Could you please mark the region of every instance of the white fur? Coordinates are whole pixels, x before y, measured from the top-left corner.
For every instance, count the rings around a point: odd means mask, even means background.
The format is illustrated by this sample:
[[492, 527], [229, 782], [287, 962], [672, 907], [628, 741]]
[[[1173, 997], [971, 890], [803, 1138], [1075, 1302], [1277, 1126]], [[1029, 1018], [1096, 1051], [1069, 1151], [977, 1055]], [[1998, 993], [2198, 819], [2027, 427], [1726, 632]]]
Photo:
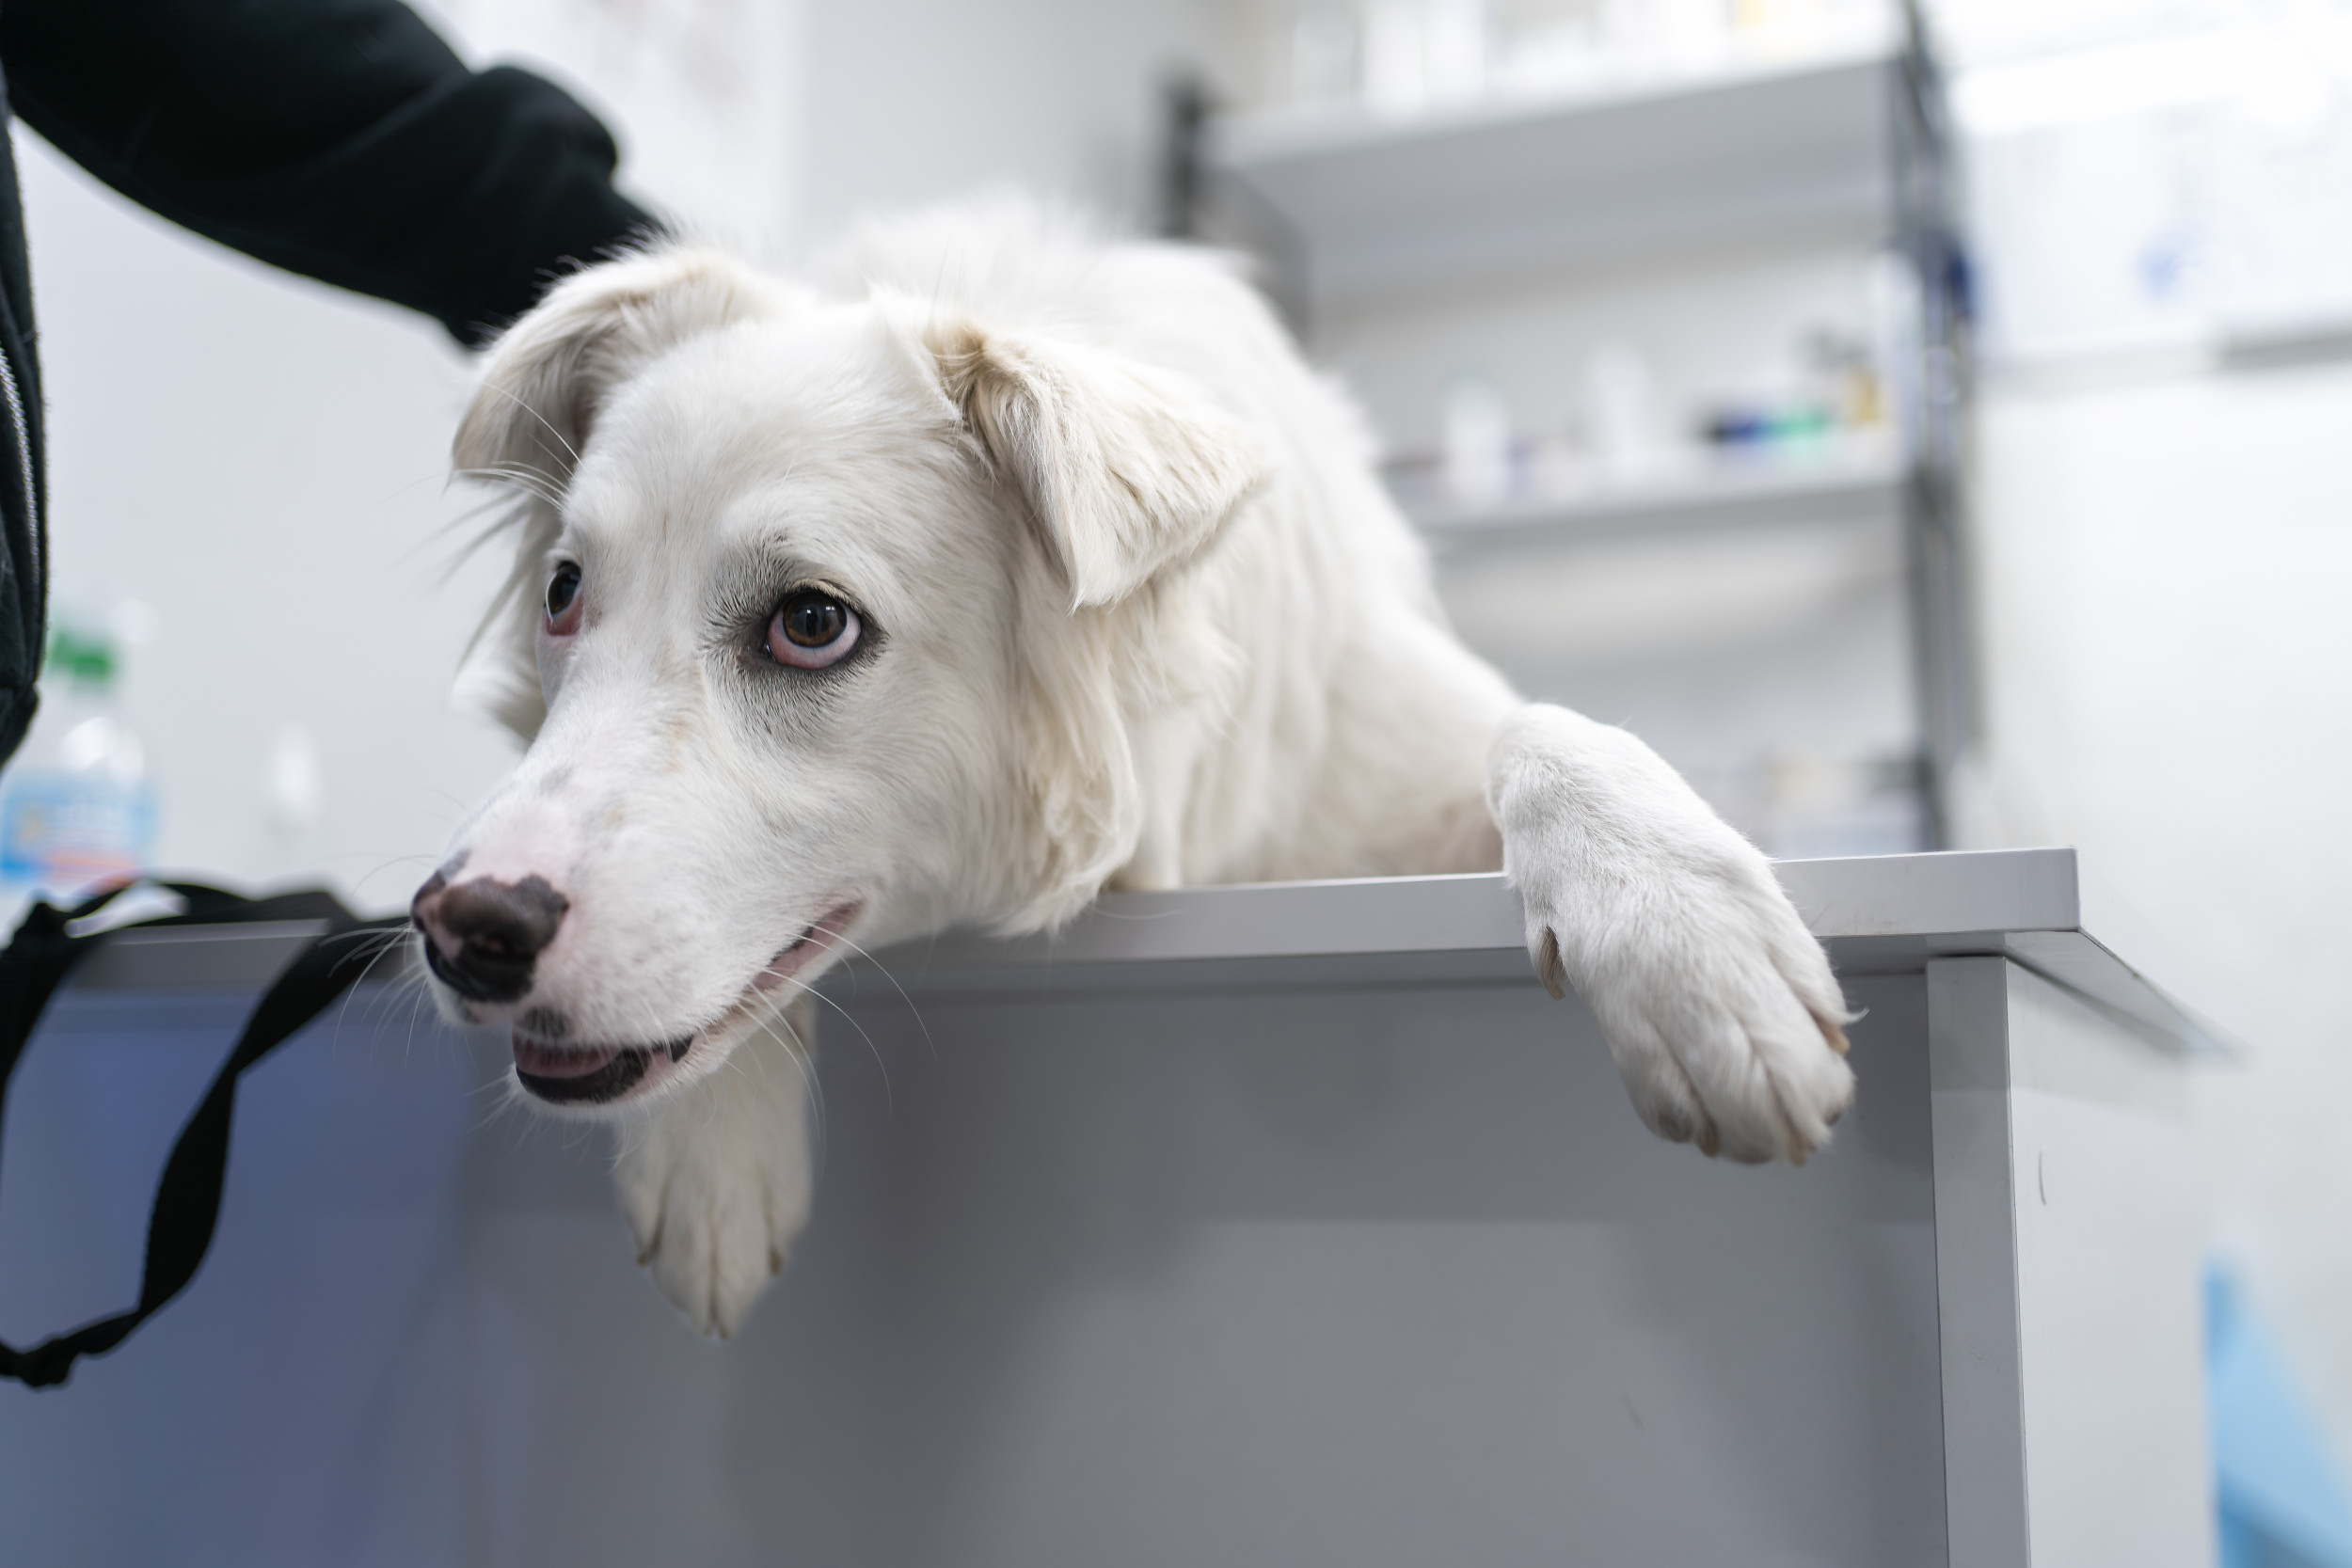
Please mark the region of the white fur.
[[[1648, 1126], [1740, 1160], [1804, 1159], [1850, 1101], [1838, 987], [1764, 861], [1633, 736], [1518, 697], [1443, 624], [1422, 548], [1379, 485], [1353, 408], [1310, 371], [1230, 260], [1199, 250], [1097, 241], [1073, 225], [1007, 207], [940, 211], [868, 229], [820, 283], [787, 284], [691, 246], [654, 251], [570, 277], [496, 347], [456, 444], [459, 469], [501, 474], [529, 487], [514, 581], [486, 645], [512, 671], [503, 713], [533, 744], [515, 775], [453, 837], [452, 878], [544, 876], [571, 904], [525, 1003], [471, 1016], [560, 1009], [578, 1042], [697, 1041], [648, 1091], [599, 1114], [622, 1123], [621, 1201], [662, 1290], [701, 1330], [730, 1332], [784, 1255], [809, 1198], [802, 1114], [807, 1010], [749, 985], [828, 909], [854, 900], [853, 942], [869, 947], [966, 922], [1018, 932], [1065, 920], [1104, 888], [1506, 868], [1524, 896], [1538, 974], [1587, 1000]], [[759, 629], [786, 591], [808, 582], [841, 594], [869, 622], [863, 654], [817, 675], [760, 662]], [[538, 635], [540, 594], [558, 556], [582, 566], [585, 629], [560, 641]]]

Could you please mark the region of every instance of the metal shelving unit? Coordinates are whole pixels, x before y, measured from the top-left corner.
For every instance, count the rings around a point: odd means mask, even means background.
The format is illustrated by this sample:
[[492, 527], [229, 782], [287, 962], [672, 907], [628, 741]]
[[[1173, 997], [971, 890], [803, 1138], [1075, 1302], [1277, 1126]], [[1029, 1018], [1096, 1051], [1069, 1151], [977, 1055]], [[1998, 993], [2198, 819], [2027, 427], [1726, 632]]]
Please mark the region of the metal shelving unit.
[[1479, 101], [1401, 118], [1353, 105], [1216, 116], [1188, 88], [1171, 118], [1168, 231], [1239, 240], [1266, 259], [1272, 290], [1303, 331], [1322, 300], [1460, 281], [1466, 289], [1499, 270], [1570, 264], [1615, 255], [1701, 249], [1779, 236], [1840, 236], [1901, 256], [1916, 287], [1888, 380], [1896, 436], [1875, 458], [1813, 466], [1724, 463], [1470, 507], [1407, 477], [1394, 486], [1405, 508], [1444, 549], [1541, 532], [1597, 536], [1665, 527], [1778, 522], [1805, 508], [1846, 516], [1871, 508], [1899, 524], [1904, 539], [1922, 832], [1930, 848], [1951, 842], [1951, 783], [1979, 728], [1968, 602], [1962, 463], [1968, 379], [1966, 286], [1940, 78], [1909, 0], [1887, 25], [1858, 29], [1796, 57], [1730, 52], [1702, 68], [1552, 95]]
[[1566, 93], [1475, 101], [1401, 118], [1353, 105], [1251, 113], [1204, 121], [1200, 151], [1209, 169], [1279, 223], [1316, 291], [1384, 285], [1490, 264], [1572, 260], [1608, 251], [1790, 229], [1867, 225], [1887, 212], [1896, 172], [1885, 156], [1885, 129], [1902, 42], [1876, 28], [1796, 58], [1732, 55], [1698, 72], [1663, 74]]
[[1902, 505], [1907, 467], [1889, 445], [1875, 442], [1791, 458], [1768, 458], [1740, 453], [1671, 465], [1624, 477], [1600, 470], [1574, 485], [1556, 485], [1487, 502], [1465, 502], [1453, 494], [1438, 472], [1391, 473], [1389, 488], [1409, 518], [1440, 548], [1463, 548], [1536, 534], [1600, 537], [1815, 517], [1883, 516]]

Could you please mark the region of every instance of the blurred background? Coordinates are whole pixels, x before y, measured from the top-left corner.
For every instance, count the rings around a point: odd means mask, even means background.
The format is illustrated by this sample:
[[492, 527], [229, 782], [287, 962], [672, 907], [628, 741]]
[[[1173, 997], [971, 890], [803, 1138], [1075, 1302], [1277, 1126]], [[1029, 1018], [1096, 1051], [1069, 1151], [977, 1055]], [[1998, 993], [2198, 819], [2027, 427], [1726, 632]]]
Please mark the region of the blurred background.
[[[421, 7], [474, 62], [528, 62], [594, 105], [623, 138], [625, 186], [690, 227], [786, 263], [862, 211], [1013, 183], [1083, 202], [1133, 230], [1244, 246], [1312, 356], [1348, 380], [1381, 435], [1396, 496], [1431, 539], [1457, 626], [1527, 690], [1635, 727], [1772, 853], [1793, 856], [2074, 843], [2175, 956], [2162, 979], [2247, 1042], [2241, 1061], [2201, 1071], [2194, 1089], [2215, 1248], [2241, 1275], [2339, 1453], [2352, 1445], [2352, 468], [2338, 443], [2352, 421], [2352, 2], [2297, 0], [453, 0]], [[17, 129], [48, 384], [55, 606], [71, 639], [19, 774], [95, 710], [118, 726], [113, 761], [151, 800], [151, 863], [241, 885], [326, 881], [368, 911], [402, 905], [458, 816], [513, 760], [514, 743], [469, 708], [458, 656], [502, 567], [444, 475], [469, 366], [432, 323], [253, 264], [131, 207]]]

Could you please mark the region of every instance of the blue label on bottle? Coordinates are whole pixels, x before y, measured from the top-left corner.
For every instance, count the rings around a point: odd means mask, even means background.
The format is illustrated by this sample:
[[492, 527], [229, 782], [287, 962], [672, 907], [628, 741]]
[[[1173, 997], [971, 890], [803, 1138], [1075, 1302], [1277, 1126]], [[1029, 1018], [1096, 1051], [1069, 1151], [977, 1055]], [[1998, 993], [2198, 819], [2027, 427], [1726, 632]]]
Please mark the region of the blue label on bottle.
[[66, 892], [142, 870], [148, 857], [153, 822], [152, 798], [144, 784], [60, 771], [28, 770], [12, 778], [0, 803], [0, 877], [40, 883], [55, 892]]

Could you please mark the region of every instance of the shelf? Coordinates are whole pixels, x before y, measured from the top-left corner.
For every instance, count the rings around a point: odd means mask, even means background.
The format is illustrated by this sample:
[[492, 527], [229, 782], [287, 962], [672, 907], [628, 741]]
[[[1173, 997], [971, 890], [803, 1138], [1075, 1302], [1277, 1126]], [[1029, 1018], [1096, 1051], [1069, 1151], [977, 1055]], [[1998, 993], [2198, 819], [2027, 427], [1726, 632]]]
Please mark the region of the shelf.
[[1441, 551], [1485, 541], [1501, 542], [1565, 534], [1605, 537], [1635, 532], [1894, 516], [1900, 507], [1905, 473], [1890, 444], [1869, 442], [1802, 458], [1762, 456], [1692, 461], [1641, 477], [1610, 481], [1599, 477], [1572, 490], [1511, 498], [1492, 503], [1466, 503], [1450, 495], [1436, 473], [1393, 474], [1390, 481], [1392, 495], [1417, 527]]
[[1562, 260], [1656, 245], [1884, 221], [1892, 203], [1888, 151], [1899, 45], [1890, 32], [1876, 28], [1799, 60], [1763, 58], [1724, 62], [1703, 73], [1546, 97], [1487, 99], [1399, 118], [1355, 105], [1241, 115], [1213, 124], [1206, 144], [1207, 164], [1271, 209], [1300, 243], [1311, 282], [1319, 290], [1344, 292], [1413, 281], [1466, 269]]

